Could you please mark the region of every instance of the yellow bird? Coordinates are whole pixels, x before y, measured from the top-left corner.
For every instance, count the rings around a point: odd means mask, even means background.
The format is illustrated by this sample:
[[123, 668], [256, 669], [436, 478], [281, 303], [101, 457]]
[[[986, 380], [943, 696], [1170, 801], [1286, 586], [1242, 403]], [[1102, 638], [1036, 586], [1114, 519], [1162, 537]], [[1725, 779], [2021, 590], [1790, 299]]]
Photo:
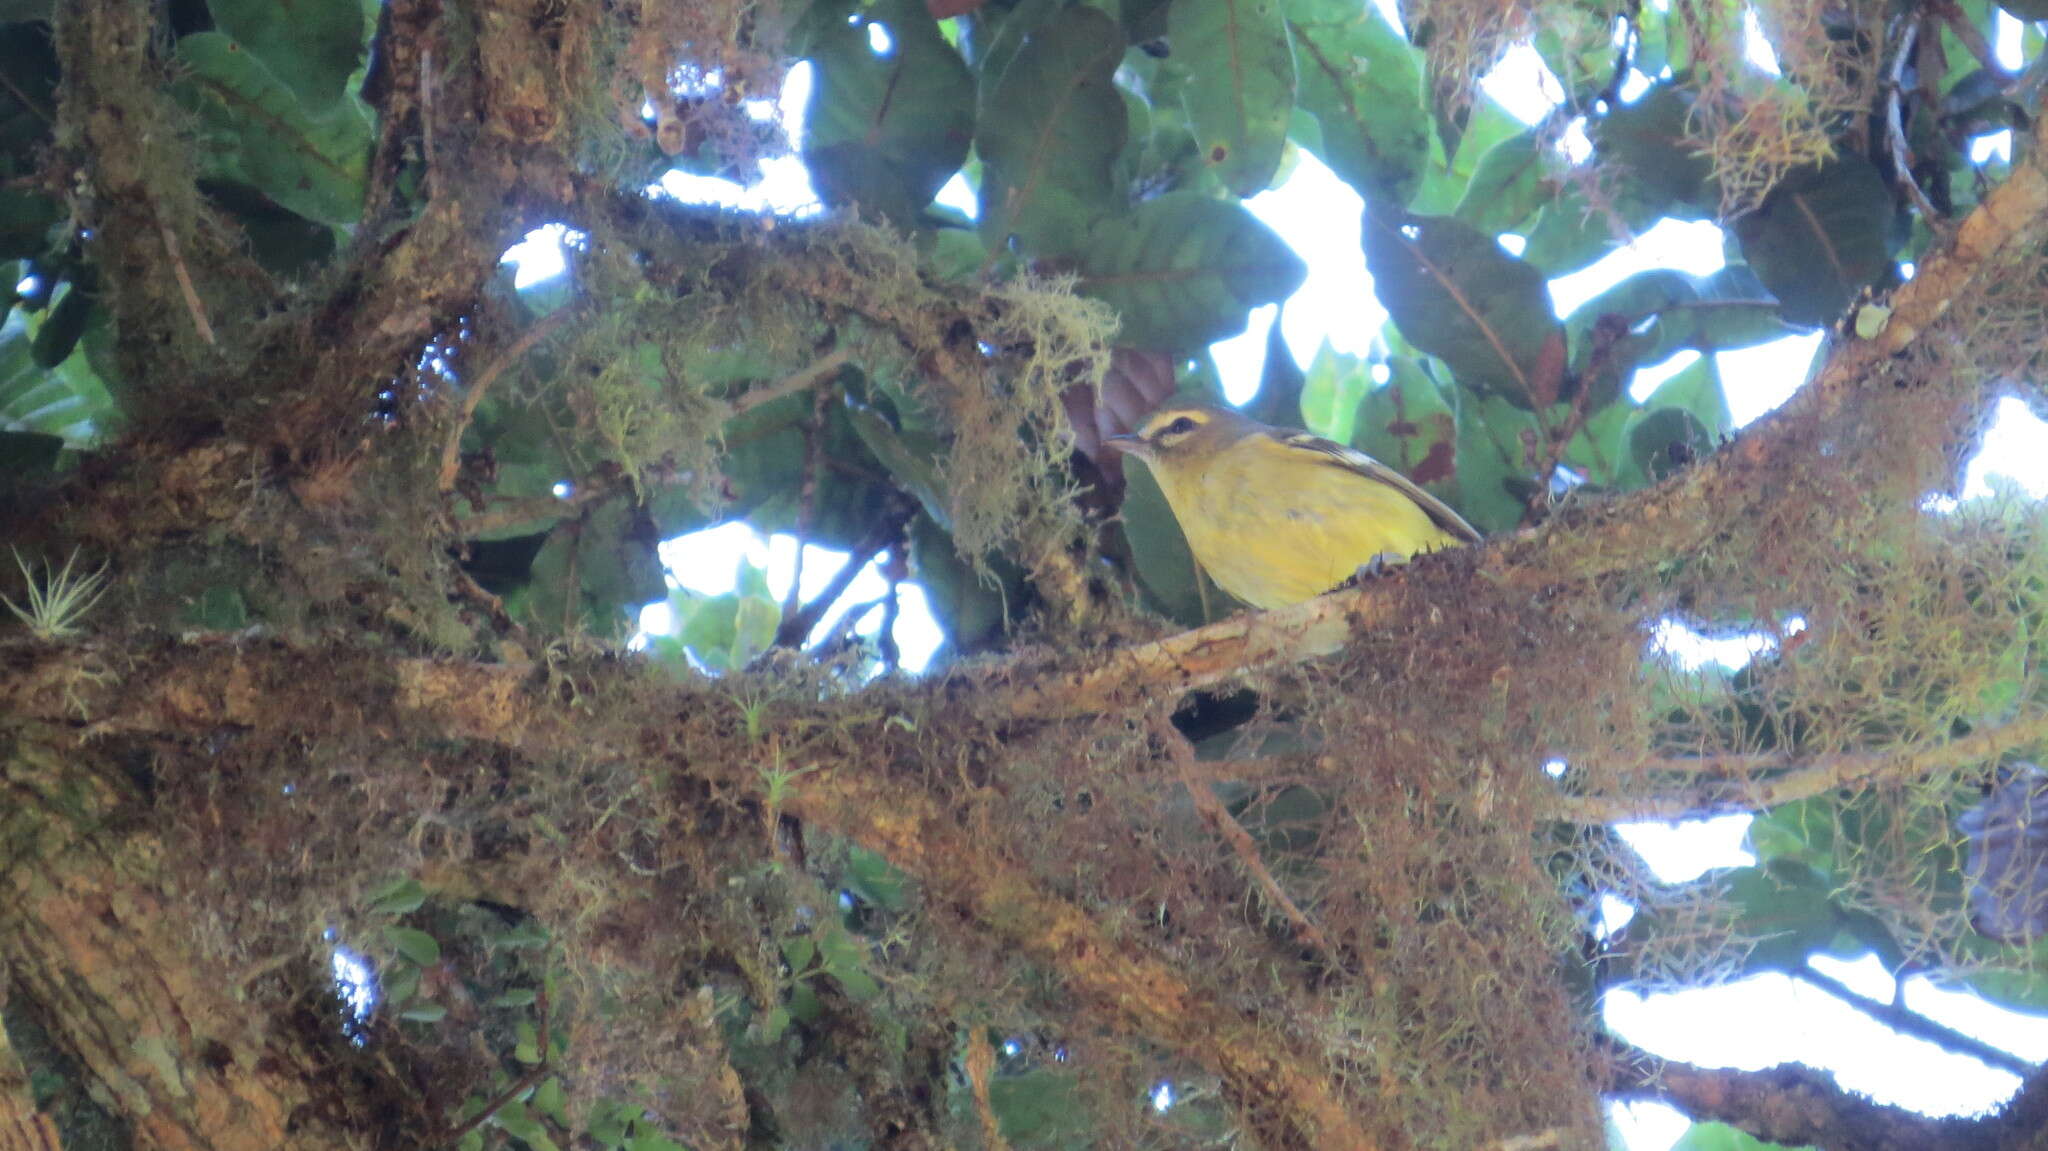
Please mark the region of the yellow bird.
[[1231, 409], [1203, 404], [1171, 403], [1150, 415], [1133, 434], [1107, 438], [1104, 445], [1145, 460], [1170, 506], [1197, 561], [1224, 591], [1261, 610], [1302, 602], [1334, 588], [1361, 569], [1404, 560], [1421, 552], [1480, 541], [1480, 534], [1448, 506], [1399, 473], [1362, 453], [1314, 435], [1269, 426]]

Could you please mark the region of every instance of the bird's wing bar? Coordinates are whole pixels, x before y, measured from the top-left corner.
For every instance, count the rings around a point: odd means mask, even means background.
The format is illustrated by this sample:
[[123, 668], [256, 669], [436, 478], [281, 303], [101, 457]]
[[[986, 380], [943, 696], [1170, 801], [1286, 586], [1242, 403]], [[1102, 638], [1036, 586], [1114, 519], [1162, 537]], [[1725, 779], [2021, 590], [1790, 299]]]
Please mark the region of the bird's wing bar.
[[1395, 489], [1417, 504], [1443, 530], [1469, 543], [1481, 543], [1482, 535], [1450, 507], [1400, 473], [1366, 454], [1306, 432], [1278, 435], [1280, 442], [1291, 448], [1315, 453], [1328, 458], [1329, 463]]

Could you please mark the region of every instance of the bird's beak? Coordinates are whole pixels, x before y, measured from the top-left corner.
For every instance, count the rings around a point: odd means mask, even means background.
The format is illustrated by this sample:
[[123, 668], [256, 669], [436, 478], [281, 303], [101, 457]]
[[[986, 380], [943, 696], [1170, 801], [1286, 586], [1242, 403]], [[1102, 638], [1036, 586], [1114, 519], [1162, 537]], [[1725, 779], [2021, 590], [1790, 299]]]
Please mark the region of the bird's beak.
[[1102, 442], [1103, 447], [1112, 451], [1148, 460], [1151, 458], [1150, 446], [1144, 439], [1135, 435], [1125, 434], [1107, 437]]

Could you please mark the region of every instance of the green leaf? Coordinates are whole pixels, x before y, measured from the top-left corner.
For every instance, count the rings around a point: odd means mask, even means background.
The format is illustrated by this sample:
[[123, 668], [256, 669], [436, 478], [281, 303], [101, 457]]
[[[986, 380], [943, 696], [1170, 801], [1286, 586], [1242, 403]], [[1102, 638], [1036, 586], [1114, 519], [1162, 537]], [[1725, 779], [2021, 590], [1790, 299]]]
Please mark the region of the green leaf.
[[308, 218], [332, 224], [352, 224], [360, 214], [371, 128], [367, 115], [354, 99], [345, 99], [317, 112], [308, 111], [293, 89], [232, 38], [218, 31], [183, 36], [175, 52], [185, 71], [172, 90], [196, 116], [204, 170], [210, 176], [250, 184], [279, 205]]
[[1356, 429], [1347, 442], [1448, 498], [1455, 490], [1436, 486], [1458, 477], [1457, 414], [1435, 381], [1415, 358], [1403, 356], [1388, 361], [1389, 382], [1368, 391], [1356, 409]]
[[422, 930], [397, 926], [386, 926], [383, 930], [385, 940], [399, 955], [420, 967], [429, 967], [439, 962], [441, 954], [440, 946], [435, 937]]
[[52, 370], [37, 366], [31, 350], [36, 328], [46, 321], [46, 315], [29, 317], [16, 307], [0, 324], [0, 430], [59, 436], [70, 447], [84, 447], [100, 437], [117, 412], [103, 383], [81, 355], [72, 356]]
[[1003, 250], [1015, 235], [1029, 251], [1042, 255], [1070, 253], [1080, 248], [1091, 224], [1116, 210], [1119, 199], [1111, 183], [1111, 169], [1123, 146], [1128, 128], [1124, 100], [1111, 79], [1124, 52], [1122, 33], [1114, 21], [1097, 9], [1079, 5], [1057, 12], [1035, 28], [1007, 61], [990, 60], [981, 74], [977, 146], [983, 165], [981, 232], [992, 250]]
[[1644, 412], [1674, 407], [1689, 412], [1715, 441], [1733, 431], [1733, 420], [1715, 359], [1703, 355], [1697, 362], [1666, 380], [1641, 404]]
[[61, 436], [32, 432], [0, 431], [0, 479], [11, 480], [42, 476], [54, 471], [65, 445]]
[[543, 1121], [533, 1116], [526, 1104], [515, 1100], [504, 1102], [492, 1116], [489, 1122], [503, 1130], [509, 1135], [526, 1143], [538, 1151], [544, 1145], [552, 1147]]
[[1512, 485], [1529, 482], [1530, 467], [1525, 460], [1524, 436], [1536, 434], [1535, 419], [1500, 396], [1483, 396], [1478, 403], [1465, 403], [1458, 412], [1455, 462], [1459, 494], [1454, 506], [1476, 527], [1489, 534], [1512, 529], [1520, 522], [1525, 504]]
[[235, 40], [292, 90], [301, 104], [311, 112], [324, 112], [343, 98], [348, 80], [360, 61], [365, 40], [362, 0], [207, 0], [217, 28]]
[[437, 1023], [447, 1015], [447, 1007], [437, 1003], [423, 1003], [400, 1011], [400, 1019], [422, 1023]]
[[518, 611], [530, 624], [558, 634], [584, 629], [601, 638], [611, 638], [636, 621], [639, 607], [662, 598], [667, 589], [662, 568], [655, 553], [656, 533], [639, 508], [619, 499], [594, 508], [581, 520], [558, 525], [532, 563], [530, 587], [518, 603]]
[[1828, 948], [1840, 928], [1825, 878], [1814, 869], [1790, 860], [1779, 860], [1765, 865], [1725, 869], [1715, 880], [1737, 933], [1754, 942], [1744, 959], [1745, 971], [1797, 971], [1814, 952]]
[[1169, 193], [1139, 205], [1125, 217], [1106, 221], [1093, 231], [1078, 288], [1116, 308], [1122, 318], [1119, 345], [1176, 350], [1196, 348], [1243, 331], [1249, 309], [1291, 296], [1306, 276], [1305, 265], [1279, 237], [1236, 202], [1214, 200], [1188, 193]]
[[533, 1005], [537, 1000], [536, 990], [529, 988], [512, 988], [500, 993], [491, 1000], [491, 1006], [507, 1008], [521, 1008]]
[[265, 269], [282, 276], [302, 275], [331, 257], [337, 246], [337, 229], [286, 210], [255, 189], [239, 183], [203, 180], [200, 187], [209, 204], [238, 222], [248, 237], [250, 252]]
[[373, 890], [367, 895], [368, 909], [373, 914], [397, 916], [415, 911], [425, 903], [426, 893], [422, 885], [413, 877], [399, 877]]
[[536, 920], [528, 918], [492, 931], [489, 936], [492, 946], [511, 950], [540, 948], [546, 946], [549, 938], [546, 930]]
[[847, 869], [843, 878], [846, 886], [864, 901], [884, 910], [899, 910], [906, 904], [905, 892], [910, 877], [881, 856], [857, 845], [850, 848]]
[[83, 336], [92, 317], [96, 302], [96, 294], [83, 288], [78, 282], [70, 282], [59, 290], [54, 301], [41, 317], [30, 346], [31, 359], [36, 366], [46, 370], [53, 369], [69, 357]]
[[[37, 17], [20, 16], [0, 26], [0, 90], [0, 177], [27, 176], [35, 170], [38, 151], [50, 140], [56, 119], [56, 86], [61, 72], [49, 25]], [[7, 233], [14, 232], [18, 224], [10, 220], [4, 227]]]
[[1406, 340], [1444, 361], [1460, 385], [1481, 392], [1496, 390], [1520, 407], [1546, 407], [1557, 400], [1565, 373], [1565, 337], [1551, 304], [1547, 282], [1535, 268], [1502, 250], [1494, 238], [1448, 217], [1391, 217], [1367, 210], [1363, 231], [1367, 264], [1379, 297]]
[[566, 1128], [570, 1124], [565, 1094], [559, 1076], [550, 1076], [536, 1088], [531, 1098], [532, 1106], [554, 1122]]
[[1453, 214], [1482, 233], [1519, 232], [1526, 221], [1555, 198], [1553, 184], [1564, 165], [1560, 153], [1537, 131], [1532, 129], [1496, 143], [1484, 152]]
[[793, 977], [801, 977], [809, 973], [817, 953], [816, 942], [809, 936], [790, 936], [780, 941], [780, 949]]
[[1251, 401], [1244, 405], [1243, 410], [1252, 417], [1266, 423], [1284, 427], [1302, 426], [1305, 376], [1286, 341], [1283, 332], [1284, 311], [1269, 325], [1259, 390]]
[[942, 440], [934, 433], [922, 430], [898, 429], [879, 411], [848, 396], [846, 414], [855, 432], [903, 490], [915, 496], [925, 511], [936, 522], [951, 530], [951, 505], [938, 474], [938, 458], [945, 448]]
[[[1451, 213], [1464, 197], [1486, 155], [1493, 147], [1525, 131], [1527, 127], [1490, 96], [1481, 92], [1474, 97], [1464, 129], [1452, 142], [1452, 150], [1447, 157], [1442, 141], [1432, 138], [1422, 182], [1409, 201], [1409, 209], [1417, 213], [1439, 215]], [[1375, 205], [1369, 199], [1368, 206], [1386, 209], [1389, 205]]]
[[1628, 429], [1629, 449], [1636, 466], [1652, 481], [1660, 481], [1712, 451], [1714, 446], [1713, 437], [1699, 418], [1683, 407], [1667, 407], [1639, 413]]
[[990, 645], [1003, 636], [1010, 604], [1021, 610], [1026, 600], [1027, 586], [1023, 571], [1004, 555], [990, 556], [986, 577], [960, 558], [951, 535], [927, 516], [920, 513], [910, 524], [911, 556], [915, 578], [924, 589], [927, 602], [947, 638], [946, 642], [957, 654], [970, 654]]
[[380, 990], [385, 1002], [394, 1006], [403, 1004], [411, 999], [417, 991], [421, 976], [420, 967], [410, 964], [396, 964], [381, 973]]
[[1303, 426], [1321, 436], [1343, 444], [1353, 444], [1359, 405], [1373, 386], [1367, 365], [1360, 357], [1336, 352], [1327, 340], [1320, 346], [1303, 380], [1297, 406]]
[[1625, 170], [1630, 184], [1642, 198], [1650, 217], [1668, 215], [1683, 219], [1706, 218], [1717, 203], [1717, 194], [1709, 187], [1710, 163], [1692, 144], [1686, 131], [1694, 94], [1675, 84], [1659, 83], [1632, 103], [1617, 106], [1595, 124], [1591, 133], [1597, 156]]
[[[1665, 269], [1655, 269], [1632, 275], [1575, 310], [1565, 323], [1574, 352], [1573, 372], [1592, 393], [1594, 406], [1604, 406], [1622, 391], [1638, 368], [1663, 362], [1682, 350], [1708, 352], [1752, 346], [1795, 333], [1778, 318], [1779, 303], [1744, 265], [1728, 265], [1705, 278]], [[1716, 426], [1717, 436], [1727, 428]]]
[[[919, 0], [880, 0], [855, 23], [833, 19], [809, 48], [816, 75], [807, 113], [803, 158], [823, 201], [835, 205], [857, 203], [907, 228], [966, 158], [974, 130], [974, 79]], [[870, 48], [869, 25], [885, 27], [891, 50], [881, 55]]]
[[1540, 269], [1550, 279], [1586, 268], [1622, 245], [1629, 236], [1654, 224], [1663, 214], [1644, 197], [1637, 182], [1625, 181], [1603, 205], [1595, 206], [1576, 183], [1567, 184], [1555, 200], [1541, 208], [1527, 232], [1522, 258]]
[[1745, 259], [1762, 283], [1781, 301], [1783, 318], [1793, 323], [1814, 327], [1833, 321], [1861, 289], [1888, 271], [1896, 241], [1893, 199], [1876, 167], [1860, 156], [1846, 155], [1826, 165], [1798, 170], [1785, 177], [1755, 210], [1737, 219], [1734, 225]]
[[1284, 151], [1295, 95], [1295, 64], [1279, 0], [1175, 0], [1170, 9], [1168, 38], [1177, 59], [1204, 82], [1187, 85], [1181, 90], [1188, 118], [1201, 152], [1228, 190], [1239, 196], [1250, 196], [1266, 188], [1277, 172]]
[[1797, 1149], [1778, 1144], [1763, 1142], [1736, 1128], [1718, 1123], [1694, 1123], [1672, 1147], [1670, 1151], [1818, 1151], [1810, 1145]]
[[[1138, 578], [1156, 611], [1181, 624], [1195, 626], [1207, 622], [1198, 567], [1180, 527], [1149, 469], [1140, 462], [1125, 468], [1126, 485], [1120, 518]], [[1218, 599], [1218, 607], [1229, 601]]]
[[1286, 10], [1300, 71], [1299, 104], [1315, 116], [1321, 131], [1320, 156], [1333, 172], [1368, 199], [1406, 205], [1419, 185], [1429, 157], [1430, 140], [1421, 103], [1421, 73], [1415, 51], [1372, 5], [1336, 0], [1291, 0]]
[[1072, 1072], [1063, 1069], [1035, 1068], [1019, 1074], [993, 1076], [989, 1084], [990, 1103], [1005, 1137], [1019, 1147], [1058, 1148], [1092, 1145], [1097, 1123]]
[[51, 246], [53, 231], [67, 218], [63, 206], [57, 201], [27, 188], [0, 187], [0, 260], [40, 256]]
[[530, 1066], [541, 1063], [538, 1033], [533, 1023], [526, 1021], [519, 1021], [515, 1027], [515, 1042], [514, 1059]]

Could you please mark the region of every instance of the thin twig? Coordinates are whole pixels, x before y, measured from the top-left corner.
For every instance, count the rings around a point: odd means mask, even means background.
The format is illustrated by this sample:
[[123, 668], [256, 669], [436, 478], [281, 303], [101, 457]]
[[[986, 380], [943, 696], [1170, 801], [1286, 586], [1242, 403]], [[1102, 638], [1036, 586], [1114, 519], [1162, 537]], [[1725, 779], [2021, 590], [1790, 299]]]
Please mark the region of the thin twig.
[[1949, 0], [1943, 0], [1933, 6], [1935, 11], [1948, 25], [1950, 30], [1965, 46], [1986, 70], [2009, 82], [2010, 74], [1999, 62], [1991, 44], [1977, 27], [1973, 25], [1959, 5]]
[[486, 392], [499, 377], [538, 343], [559, 329], [576, 309], [564, 306], [530, 327], [484, 370], [464, 392], [462, 407], [444, 442], [440, 463], [438, 490], [444, 493], [452, 490], [460, 470], [460, 442]]
[[551, 1061], [549, 1007], [544, 985], [536, 994], [536, 1011], [538, 1023], [537, 1046], [538, 1062], [474, 1115], [441, 1136], [436, 1145], [451, 1147], [495, 1115], [505, 1106], [536, 1086], [549, 1071]]
[[1969, 1056], [1992, 1067], [2008, 1071], [2024, 1079], [2038, 1069], [2037, 1065], [1975, 1037], [1954, 1030], [1897, 1004], [1878, 1001], [1865, 997], [1838, 980], [1814, 968], [1808, 962], [1793, 973], [1797, 978], [1824, 991], [1894, 1031], [1932, 1043], [1950, 1052]]
[[894, 634], [900, 616], [900, 576], [905, 568], [902, 557], [903, 544], [899, 541], [891, 546], [887, 567], [889, 576], [883, 616], [877, 636], [883, 667], [889, 671], [895, 671], [900, 663], [900, 648]]
[[782, 609], [784, 617], [794, 615], [800, 606], [808, 534], [813, 518], [822, 450], [829, 392], [822, 391], [813, 392], [813, 407], [811, 417], [803, 427], [805, 450], [800, 480], [799, 497], [793, 532], [797, 545], [791, 582]]
[[1891, 64], [1887, 96], [1888, 151], [1891, 156], [1896, 177], [1907, 190], [1931, 230], [1945, 237], [1948, 230], [1946, 217], [1933, 206], [1910, 170], [1910, 148], [1904, 131], [1902, 114], [1904, 70], [1907, 62], [1914, 54], [1921, 28], [1922, 17], [1916, 16], [1908, 20]]
[[901, 532], [909, 519], [909, 513], [899, 507], [889, 511], [856, 546], [826, 588], [799, 610], [786, 616], [778, 628], [773, 647], [784, 648], [800, 647], [820, 620], [841, 597], [870, 560]]
[[465, 598], [479, 605], [489, 614], [496, 625], [521, 645], [531, 650], [531, 645], [524, 627], [513, 618], [505, 607], [502, 599], [486, 590], [467, 572], [457, 568], [454, 573], [456, 589]]
[[1278, 907], [1293, 926], [1296, 939], [1315, 948], [1327, 963], [1338, 967], [1335, 950], [1319, 927], [1313, 923], [1285, 892], [1264, 863], [1250, 835], [1231, 814], [1206, 779], [1199, 776], [1194, 748], [1164, 715], [1152, 720], [1153, 733], [1166, 749], [1204, 822], [1222, 836], [1271, 903]]
[[825, 381], [851, 360], [851, 352], [841, 348], [777, 382], [758, 389], [752, 389], [729, 401], [729, 418], [733, 418], [790, 395], [802, 392]]
[[210, 346], [216, 345], [217, 341], [203, 305], [182, 256], [180, 247], [173, 230], [159, 222], [158, 230], [164, 244], [173, 276], [177, 283], [200, 338]]
[[[1762, 780], [1695, 788], [1659, 795], [1615, 796], [1556, 796], [1547, 806], [1543, 816], [1567, 822], [1604, 824], [1622, 820], [1664, 819], [1757, 811], [1823, 794], [1848, 784], [1918, 778], [1932, 772], [1992, 762], [2004, 753], [2048, 738], [2048, 709], [1967, 736], [1921, 748], [1887, 753], [1850, 753], [1806, 759], [1787, 757], [1777, 762], [1785, 771]], [[1728, 774], [1726, 763], [1710, 756], [1693, 762], [1700, 773]], [[1752, 757], [1737, 757], [1746, 762], [1763, 766]]]

